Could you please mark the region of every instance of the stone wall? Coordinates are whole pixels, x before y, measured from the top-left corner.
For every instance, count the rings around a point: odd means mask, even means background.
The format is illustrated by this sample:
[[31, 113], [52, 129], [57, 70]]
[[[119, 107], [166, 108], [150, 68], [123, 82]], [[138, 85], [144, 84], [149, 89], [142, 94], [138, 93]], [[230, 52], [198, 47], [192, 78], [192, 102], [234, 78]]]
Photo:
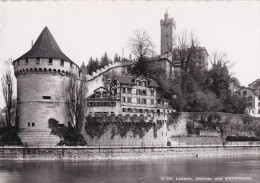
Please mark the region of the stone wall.
[[[167, 145], [167, 135], [166, 124], [164, 121], [162, 124], [155, 126], [143, 127], [141, 127], [149, 123], [141, 122], [127, 122], [119, 124], [119, 122], [113, 122], [115, 123], [110, 123], [104, 124], [104, 126], [99, 128], [99, 130], [104, 130], [102, 134], [99, 136], [96, 132], [96, 135], [91, 136], [91, 134], [87, 132], [86, 140], [88, 145], [91, 146], [131, 146], [129, 147], [135, 146], [139, 147], [150, 146], [158, 146], [162, 147]], [[129, 128], [129, 131], [124, 129]], [[125, 135], [124, 132], [128, 132]], [[128, 126], [130, 125], [131, 127]], [[103, 129], [106, 128], [105, 130]], [[144, 134], [143, 136], [141, 135]]]

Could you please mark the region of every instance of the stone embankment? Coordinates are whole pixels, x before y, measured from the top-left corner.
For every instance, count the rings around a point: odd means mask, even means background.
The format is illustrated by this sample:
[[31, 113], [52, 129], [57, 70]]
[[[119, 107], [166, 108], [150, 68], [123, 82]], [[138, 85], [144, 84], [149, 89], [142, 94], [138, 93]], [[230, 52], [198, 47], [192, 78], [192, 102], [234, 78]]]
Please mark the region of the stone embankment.
[[76, 160], [115, 159], [136, 159], [159, 158], [190, 157], [188, 156], [200, 157], [223, 156], [250, 155], [260, 155], [260, 147], [188, 147], [184, 148], [180, 147], [179, 148], [175, 147], [133, 147], [129, 148], [125, 147], [85, 147], [68, 147], [46, 148], [35, 148], [13, 147], [2, 147], [0, 150], [0, 159], [17, 160]]

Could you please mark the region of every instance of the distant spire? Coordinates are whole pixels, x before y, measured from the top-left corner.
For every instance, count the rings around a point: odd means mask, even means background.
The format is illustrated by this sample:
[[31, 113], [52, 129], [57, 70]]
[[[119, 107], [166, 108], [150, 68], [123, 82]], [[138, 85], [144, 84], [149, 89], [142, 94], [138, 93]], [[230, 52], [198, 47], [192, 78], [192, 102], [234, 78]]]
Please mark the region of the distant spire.
[[164, 19], [167, 20], [169, 15], [168, 14], [167, 10], [166, 8], [166, 12], [164, 16]]

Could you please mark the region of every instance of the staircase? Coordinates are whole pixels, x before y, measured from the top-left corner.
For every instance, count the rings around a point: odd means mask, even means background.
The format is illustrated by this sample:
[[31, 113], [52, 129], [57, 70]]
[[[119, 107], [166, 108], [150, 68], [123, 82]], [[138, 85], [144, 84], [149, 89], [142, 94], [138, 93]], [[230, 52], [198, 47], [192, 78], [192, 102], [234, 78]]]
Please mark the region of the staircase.
[[41, 147], [45, 148], [52, 147], [56, 147], [57, 145], [60, 141], [61, 140], [60, 137], [51, 134], [51, 129], [20, 129], [18, 133], [19, 138], [20, 138], [23, 143], [24, 146], [31, 147]]

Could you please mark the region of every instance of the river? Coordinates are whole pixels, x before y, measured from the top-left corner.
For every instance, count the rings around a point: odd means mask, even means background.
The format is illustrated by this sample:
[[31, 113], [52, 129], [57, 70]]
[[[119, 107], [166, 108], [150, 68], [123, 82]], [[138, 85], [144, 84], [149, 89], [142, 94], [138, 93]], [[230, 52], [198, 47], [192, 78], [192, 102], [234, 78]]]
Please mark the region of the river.
[[144, 183], [154, 183], [163, 182], [168, 183], [172, 182], [181, 183], [196, 182], [200, 183], [213, 182], [251, 183], [260, 183], [260, 156], [238, 156], [234, 157], [192, 157], [182, 158], [160, 159], [130, 160], [110, 160], [72, 161], [24, 161], [0, 160], [0, 183], [75, 183]]

